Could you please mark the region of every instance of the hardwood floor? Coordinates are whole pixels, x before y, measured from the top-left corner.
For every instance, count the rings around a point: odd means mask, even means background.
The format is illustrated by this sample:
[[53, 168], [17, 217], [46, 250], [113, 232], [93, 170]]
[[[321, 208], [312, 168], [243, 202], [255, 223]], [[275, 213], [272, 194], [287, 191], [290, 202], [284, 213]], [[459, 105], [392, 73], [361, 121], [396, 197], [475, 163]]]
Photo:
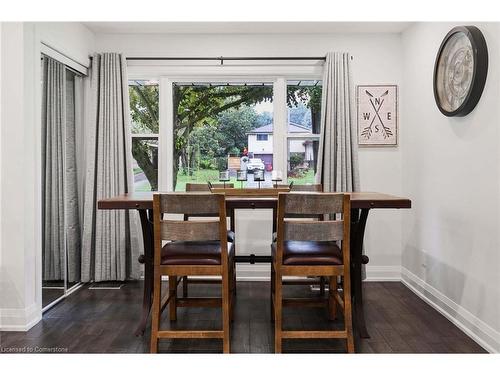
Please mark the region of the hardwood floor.
[[[149, 353], [149, 331], [142, 338], [133, 335], [140, 312], [142, 297], [142, 286], [140, 282], [127, 282], [120, 290], [89, 290], [87, 284], [43, 315], [43, 320], [27, 332], [0, 332], [0, 352], [11, 351], [15, 348], [31, 348], [37, 351], [49, 351], [80, 353]], [[485, 353], [483, 349], [450, 322], [399, 282], [371, 282], [364, 284], [366, 316], [370, 339], [358, 339], [356, 343], [357, 352], [364, 353]], [[270, 319], [269, 282], [238, 282], [237, 295], [232, 333], [231, 351], [235, 353], [272, 353], [274, 346], [273, 339], [274, 329]], [[290, 308], [284, 309], [284, 329], [325, 329], [340, 322], [328, 322], [325, 309], [319, 308]], [[220, 309], [198, 308], [179, 308], [177, 321], [172, 325], [179, 329], [220, 329], [221, 323]], [[222, 353], [222, 340], [183, 340], [160, 340], [159, 351], [171, 353]], [[284, 353], [346, 352], [343, 340], [285, 340], [283, 346]], [[215, 285], [190, 285], [190, 296], [219, 296], [221, 287]], [[305, 297], [317, 293], [310, 291], [308, 286], [286, 286], [284, 295]], [[168, 314], [165, 310], [162, 325], [169, 326]]]

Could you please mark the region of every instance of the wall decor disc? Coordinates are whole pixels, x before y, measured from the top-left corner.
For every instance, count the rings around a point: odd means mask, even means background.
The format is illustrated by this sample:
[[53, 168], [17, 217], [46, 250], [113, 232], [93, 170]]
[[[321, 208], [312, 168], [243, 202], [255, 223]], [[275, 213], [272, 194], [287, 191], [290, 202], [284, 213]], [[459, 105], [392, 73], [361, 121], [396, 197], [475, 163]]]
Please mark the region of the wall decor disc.
[[434, 70], [434, 98], [439, 109], [445, 116], [464, 116], [471, 112], [477, 104], [483, 91], [488, 71], [488, 53], [485, 39], [481, 31], [476, 26], [460, 26], [452, 29], [445, 37], [440, 47], [436, 58]]

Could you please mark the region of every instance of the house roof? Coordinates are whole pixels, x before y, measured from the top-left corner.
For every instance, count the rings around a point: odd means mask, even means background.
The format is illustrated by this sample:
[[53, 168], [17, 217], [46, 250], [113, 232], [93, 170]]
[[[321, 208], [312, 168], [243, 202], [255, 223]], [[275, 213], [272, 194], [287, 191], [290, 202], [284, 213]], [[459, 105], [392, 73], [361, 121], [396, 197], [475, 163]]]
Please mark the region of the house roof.
[[[309, 133], [309, 134], [313, 131], [309, 128], [303, 125], [291, 122], [289, 122], [288, 125], [288, 132], [291, 133]], [[272, 123], [265, 125], [247, 132], [247, 134], [271, 134], [273, 131], [273, 123]]]

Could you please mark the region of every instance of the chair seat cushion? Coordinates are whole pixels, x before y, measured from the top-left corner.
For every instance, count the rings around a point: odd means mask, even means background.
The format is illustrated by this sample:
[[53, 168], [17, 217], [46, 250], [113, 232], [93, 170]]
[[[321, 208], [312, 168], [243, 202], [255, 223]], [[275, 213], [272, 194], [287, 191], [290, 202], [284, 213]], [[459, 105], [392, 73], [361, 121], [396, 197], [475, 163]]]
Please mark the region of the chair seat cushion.
[[[343, 265], [342, 252], [335, 242], [327, 241], [284, 241], [283, 258], [283, 265]], [[271, 247], [273, 259], [276, 255], [276, 242], [273, 242]]]
[[[163, 246], [162, 250], [161, 265], [221, 265], [221, 249], [219, 241], [173, 241], [175, 242], [170, 242]], [[228, 241], [228, 254], [230, 258], [234, 256], [234, 245]]]

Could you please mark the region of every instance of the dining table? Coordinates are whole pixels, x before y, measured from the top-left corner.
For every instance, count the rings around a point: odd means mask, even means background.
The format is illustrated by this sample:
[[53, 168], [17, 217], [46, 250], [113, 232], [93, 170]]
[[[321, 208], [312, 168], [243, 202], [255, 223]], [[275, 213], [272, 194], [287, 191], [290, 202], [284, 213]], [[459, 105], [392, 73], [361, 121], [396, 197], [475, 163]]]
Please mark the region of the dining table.
[[[369, 262], [369, 257], [363, 253], [363, 245], [365, 230], [369, 212], [374, 209], [411, 209], [411, 200], [389, 194], [373, 192], [350, 192], [351, 200], [351, 232], [350, 236], [351, 254], [351, 275], [353, 314], [353, 325], [360, 338], [370, 338], [366, 325], [363, 303], [362, 274], [362, 267]], [[138, 261], [144, 265], [144, 286], [143, 293], [142, 314], [135, 332], [137, 336], [143, 334], [148, 323], [152, 304], [153, 282], [153, 256], [154, 252], [153, 221], [153, 192], [133, 192], [114, 196], [98, 200], [98, 209], [105, 210], [137, 210], [140, 218], [144, 249], [144, 253], [140, 255]], [[276, 231], [277, 196], [261, 196], [257, 194], [250, 196], [226, 196], [226, 208], [230, 221], [230, 229], [237, 233], [235, 226], [235, 211], [239, 209], [273, 209], [273, 232]], [[258, 263], [267, 262], [271, 263], [271, 255], [248, 255], [244, 256], [236, 254], [235, 262]]]

